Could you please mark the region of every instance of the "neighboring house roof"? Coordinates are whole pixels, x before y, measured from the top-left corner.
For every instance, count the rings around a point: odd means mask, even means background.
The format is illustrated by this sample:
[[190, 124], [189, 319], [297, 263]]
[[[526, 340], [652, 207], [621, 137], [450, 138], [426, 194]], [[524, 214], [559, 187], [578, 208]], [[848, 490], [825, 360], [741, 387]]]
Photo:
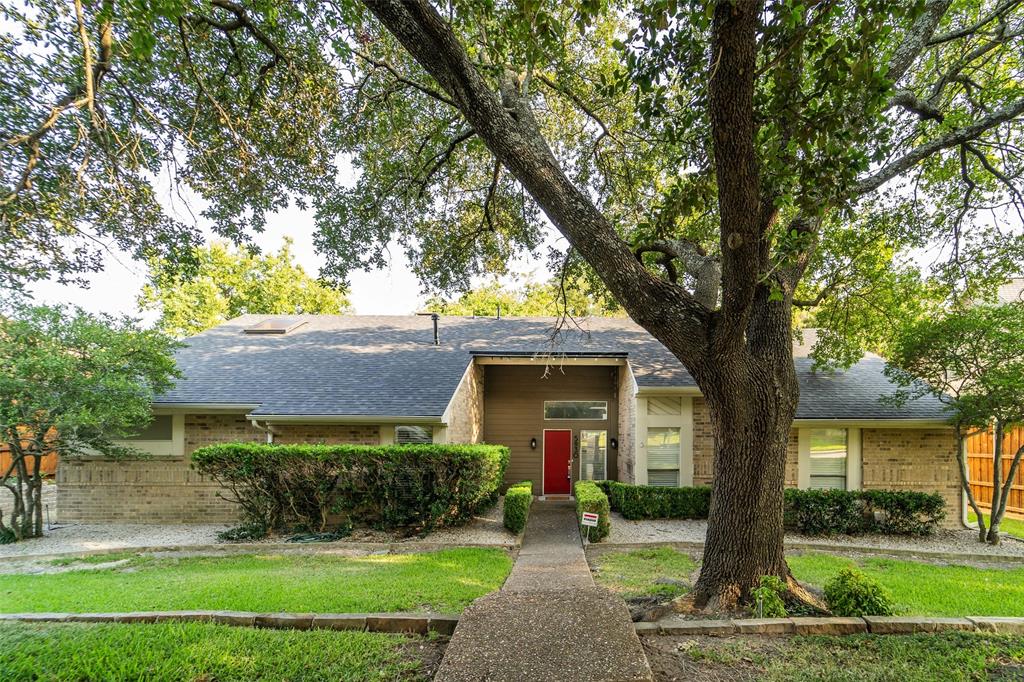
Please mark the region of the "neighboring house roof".
[[[233, 320], [186, 340], [187, 346], [176, 353], [178, 364], [184, 376], [173, 389], [157, 399], [156, 404], [252, 405], [251, 415], [289, 415], [427, 417], [442, 417], [473, 355], [612, 355], [627, 356], [639, 388], [696, 388], [695, 381], [672, 354], [635, 323], [625, 318], [591, 318], [580, 324], [585, 332], [571, 326], [552, 337], [554, 318], [501, 318], [441, 317], [439, 324], [440, 345], [433, 345], [432, 321], [429, 316], [298, 316], [304, 323], [285, 334], [245, 334], [243, 329], [269, 317], [248, 315]], [[880, 404], [878, 398], [895, 390], [882, 373], [884, 362], [869, 356], [846, 372], [814, 373], [809, 357], [795, 358], [802, 391], [797, 419], [943, 419], [941, 405], [932, 398], [920, 399], [900, 409]]]

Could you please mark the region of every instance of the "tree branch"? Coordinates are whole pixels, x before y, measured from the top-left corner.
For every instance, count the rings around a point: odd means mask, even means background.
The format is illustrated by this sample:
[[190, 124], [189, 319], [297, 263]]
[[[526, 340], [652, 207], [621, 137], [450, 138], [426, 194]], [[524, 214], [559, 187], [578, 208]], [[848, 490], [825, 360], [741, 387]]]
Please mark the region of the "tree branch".
[[385, 61], [374, 59], [367, 54], [357, 50], [353, 50], [353, 53], [376, 68], [384, 69], [390, 73], [397, 81], [409, 86], [434, 99], [455, 108], [456, 104], [442, 93], [401, 75], [391, 64]]
[[934, 36], [926, 43], [929, 47], [941, 44], [976, 33], [987, 24], [997, 19], [1001, 19], [1004, 15], [1017, 6], [1020, 5], [1022, 0], [1006, 0], [981, 19], [971, 25], [958, 29]]
[[908, 71], [914, 62], [927, 46], [933, 35], [935, 30], [951, 4], [951, 0], [927, 0], [924, 9], [908, 30], [903, 40], [895, 51], [891, 60], [887, 74], [894, 84], [899, 82]]
[[653, 276], [639, 263], [605, 216], [596, 208], [591, 199], [568, 179], [538, 128], [523, 94], [507, 76], [502, 80], [501, 98], [490, 88], [467, 55], [457, 36], [428, 0], [362, 0], [367, 7], [442, 88], [497, 159], [517, 178], [564, 237], [593, 267], [615, 297], [637, 322], [673, 350], [680, 359], [691, 364], [704, 357], [708, 313], [687, 291]]
[[1024, 114], [1024, 98], [1011, 103], [968, 126], [951, 131], [910, 151], [903, 156], [891, 162], [874, 173], [858, 182], [852, 191], [855, 197], [874, 191], [890, 180], [900, 175], [931, 155], [943, 150], [971, 141], [990, 129]]

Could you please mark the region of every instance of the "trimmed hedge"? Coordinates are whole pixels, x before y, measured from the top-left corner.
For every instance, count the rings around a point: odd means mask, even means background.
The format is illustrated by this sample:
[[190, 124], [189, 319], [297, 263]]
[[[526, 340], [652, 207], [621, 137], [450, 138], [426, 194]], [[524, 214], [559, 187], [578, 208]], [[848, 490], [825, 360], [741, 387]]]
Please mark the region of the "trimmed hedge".
[[786, 489], [784, 519], [786, 529], [808, 535], [823, 535], [876, 533], [894, 535], [929, 535], [935, 531], [946, 513], [943, 499], [939, 494], [910, 491], [867, 490], [861, 491]]
[[492, 445], [400, 445], [378, 446], [335, 445], [278, 445], [238, 443], [207, 446], [191, 454], [194, 468], [225, 486], [242, 509], [244, 523], [272, 530], [294, 528], [320, 532], [330, 526], [356, 523], [384, 529], [403, 529], [420, 534], [436, 527], [459, 524], [496, 499], [509, 457], [508, 447]]
[[[869, 533], [896, 535], [928, 535], [934, 532], [946, 514], [944, 501], [939, 494], [909, 491], [866, 490], [860, 491], [785, 489], [784, 523], [787, 530], [807, 535], [855, 535]], [[634, 485], [612, 481], [597, 481], [596, 486], [608, 496], [611, 509], [629, 520], [654, 519], [706, 519], [710, 513], [711, 487], [683, 487], [677, 488]]]
[[708, 517], [711, 495], [711, 488], [706, 486], [692, 487], [665, 487], [641, 485], [633, 485], [612, 481], [602, 481], [599, 486], [607, 492], [612, 510], [621, 513], [624, 518], [631, 520], [668, 518], [677, 519], [704, 519]]
[[533, 486], [532, 481], [523, 481], [508, 488], [504, 497], [503, 523], [506, 528], [514, 533], [519, 534], [526, 528], [529, 512], [533, 499]]
[[582, 523], [582, 514], [586, 512], [597, 513], [599, 518], [597, 527], [590, 529], [590, 541], [599, 541], [608, 535], [610, 531], [610, 505], [608, 497], [596, 483], [592, 481], [581, 480], [576, 482], [574, 488], [574, 495], [576, 499], [576, 508], [578, 521]]

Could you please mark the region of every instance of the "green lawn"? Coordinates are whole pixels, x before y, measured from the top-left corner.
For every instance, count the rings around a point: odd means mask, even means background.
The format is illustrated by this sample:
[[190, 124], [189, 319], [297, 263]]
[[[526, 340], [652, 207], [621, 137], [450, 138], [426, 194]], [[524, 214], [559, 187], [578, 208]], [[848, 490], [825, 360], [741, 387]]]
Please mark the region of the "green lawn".
[[843, 568], [854, 565], [865, 574], [875, 579], [888, 589], [892, 595], [900, 613], [911, 615], [949, 616], [980, 615], [1003, 616], [1024, 616], [1024, 568], [981, 568], [966, 566], [940, 565], [911, 561], [874, 558], [857, 560], [819, 553], [808, 553], [787, 558], [795, 576], [801, 581], [820, 587]]
[[[1024, 616], [1024, 568], [972, 567], [880, 558], [854, 559], [821, 553], [805, 553], [788, 557], [790, 568], [800, 581], [820, 588], [843, 568], [853, 565], [889, 590], [901, 614], [929, 616], [963, 616], [967, 615]], [[672, 597], [685, 592], [685, 587], [667, 583], [666, 579], [686, 581], [696, 566], [689, 556], [670, 548], [656, 548], [604, 554], [595, 559], [595, 580], [627, 598], [657, 594]]]
[[79, 570], [53, 574], [22, 574], [0, 575], [0, 612], [75, 612], [149, 610], [225, 610], [314, 612], [460, 611], [476, 598], [499, 588], [510, 570], [512, 562], [504, 551], [496, 549], [454, 549], [429, 553], [374, 555], [356, 558], [325, 555], [251, 555], [171, 559], [137, 556], [119, 567]]
[[671, 548], [662, 547], [656, 548], [609, 553], [595, 559], [595, 579], [597, 583], [626, 598], [657, 595], [670, 599], [688, 591], [688, 587], [673, 581], [688, 583], [690, 575], [696, 565], [690, 557]]
[[792, 682], [828, 680], [838, 682], [933, 682], [937, 680], [1020, 680], [1024, 674], [1024, 638], [1018, 636], [949, 632], [935, 635], [766, 638], [705, 639], [681, 643], [675, 638], [643, 638], [649, 659], [658, 671], [655, 679], [685, 679], [783, 681]]
[[[1024, 520], [1021, 520], [1005, 517], [1000, 525], [1000, 533], [1010, 535], [1024, 540]], [[968, 511], [968, 521], [971, 523], [977, 523], [977, 515], [972, 511]], [[988, 525], [988, 519], [986, 515], [986, 528]]]
[[110, 625], [106, 624], [28, 624], [0, 623], [0, 676], [5, 680], [208, 680], [226, 681], [271, 680], [391, 680], [426, 679], [419, 662], [409, 656], [411, 639], [396, 635], [356, 632], [266, 630], [196, 623]]

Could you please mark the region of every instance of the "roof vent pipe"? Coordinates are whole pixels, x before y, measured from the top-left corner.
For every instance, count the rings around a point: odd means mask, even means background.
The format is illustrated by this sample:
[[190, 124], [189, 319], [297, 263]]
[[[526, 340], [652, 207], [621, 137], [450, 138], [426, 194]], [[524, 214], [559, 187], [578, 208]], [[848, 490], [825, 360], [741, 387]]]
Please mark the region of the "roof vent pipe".
[[439, 314], [435, 313], [431, 313], [431, 317], [433, 324], [433, 345], [438, 346], [439, 344]]

